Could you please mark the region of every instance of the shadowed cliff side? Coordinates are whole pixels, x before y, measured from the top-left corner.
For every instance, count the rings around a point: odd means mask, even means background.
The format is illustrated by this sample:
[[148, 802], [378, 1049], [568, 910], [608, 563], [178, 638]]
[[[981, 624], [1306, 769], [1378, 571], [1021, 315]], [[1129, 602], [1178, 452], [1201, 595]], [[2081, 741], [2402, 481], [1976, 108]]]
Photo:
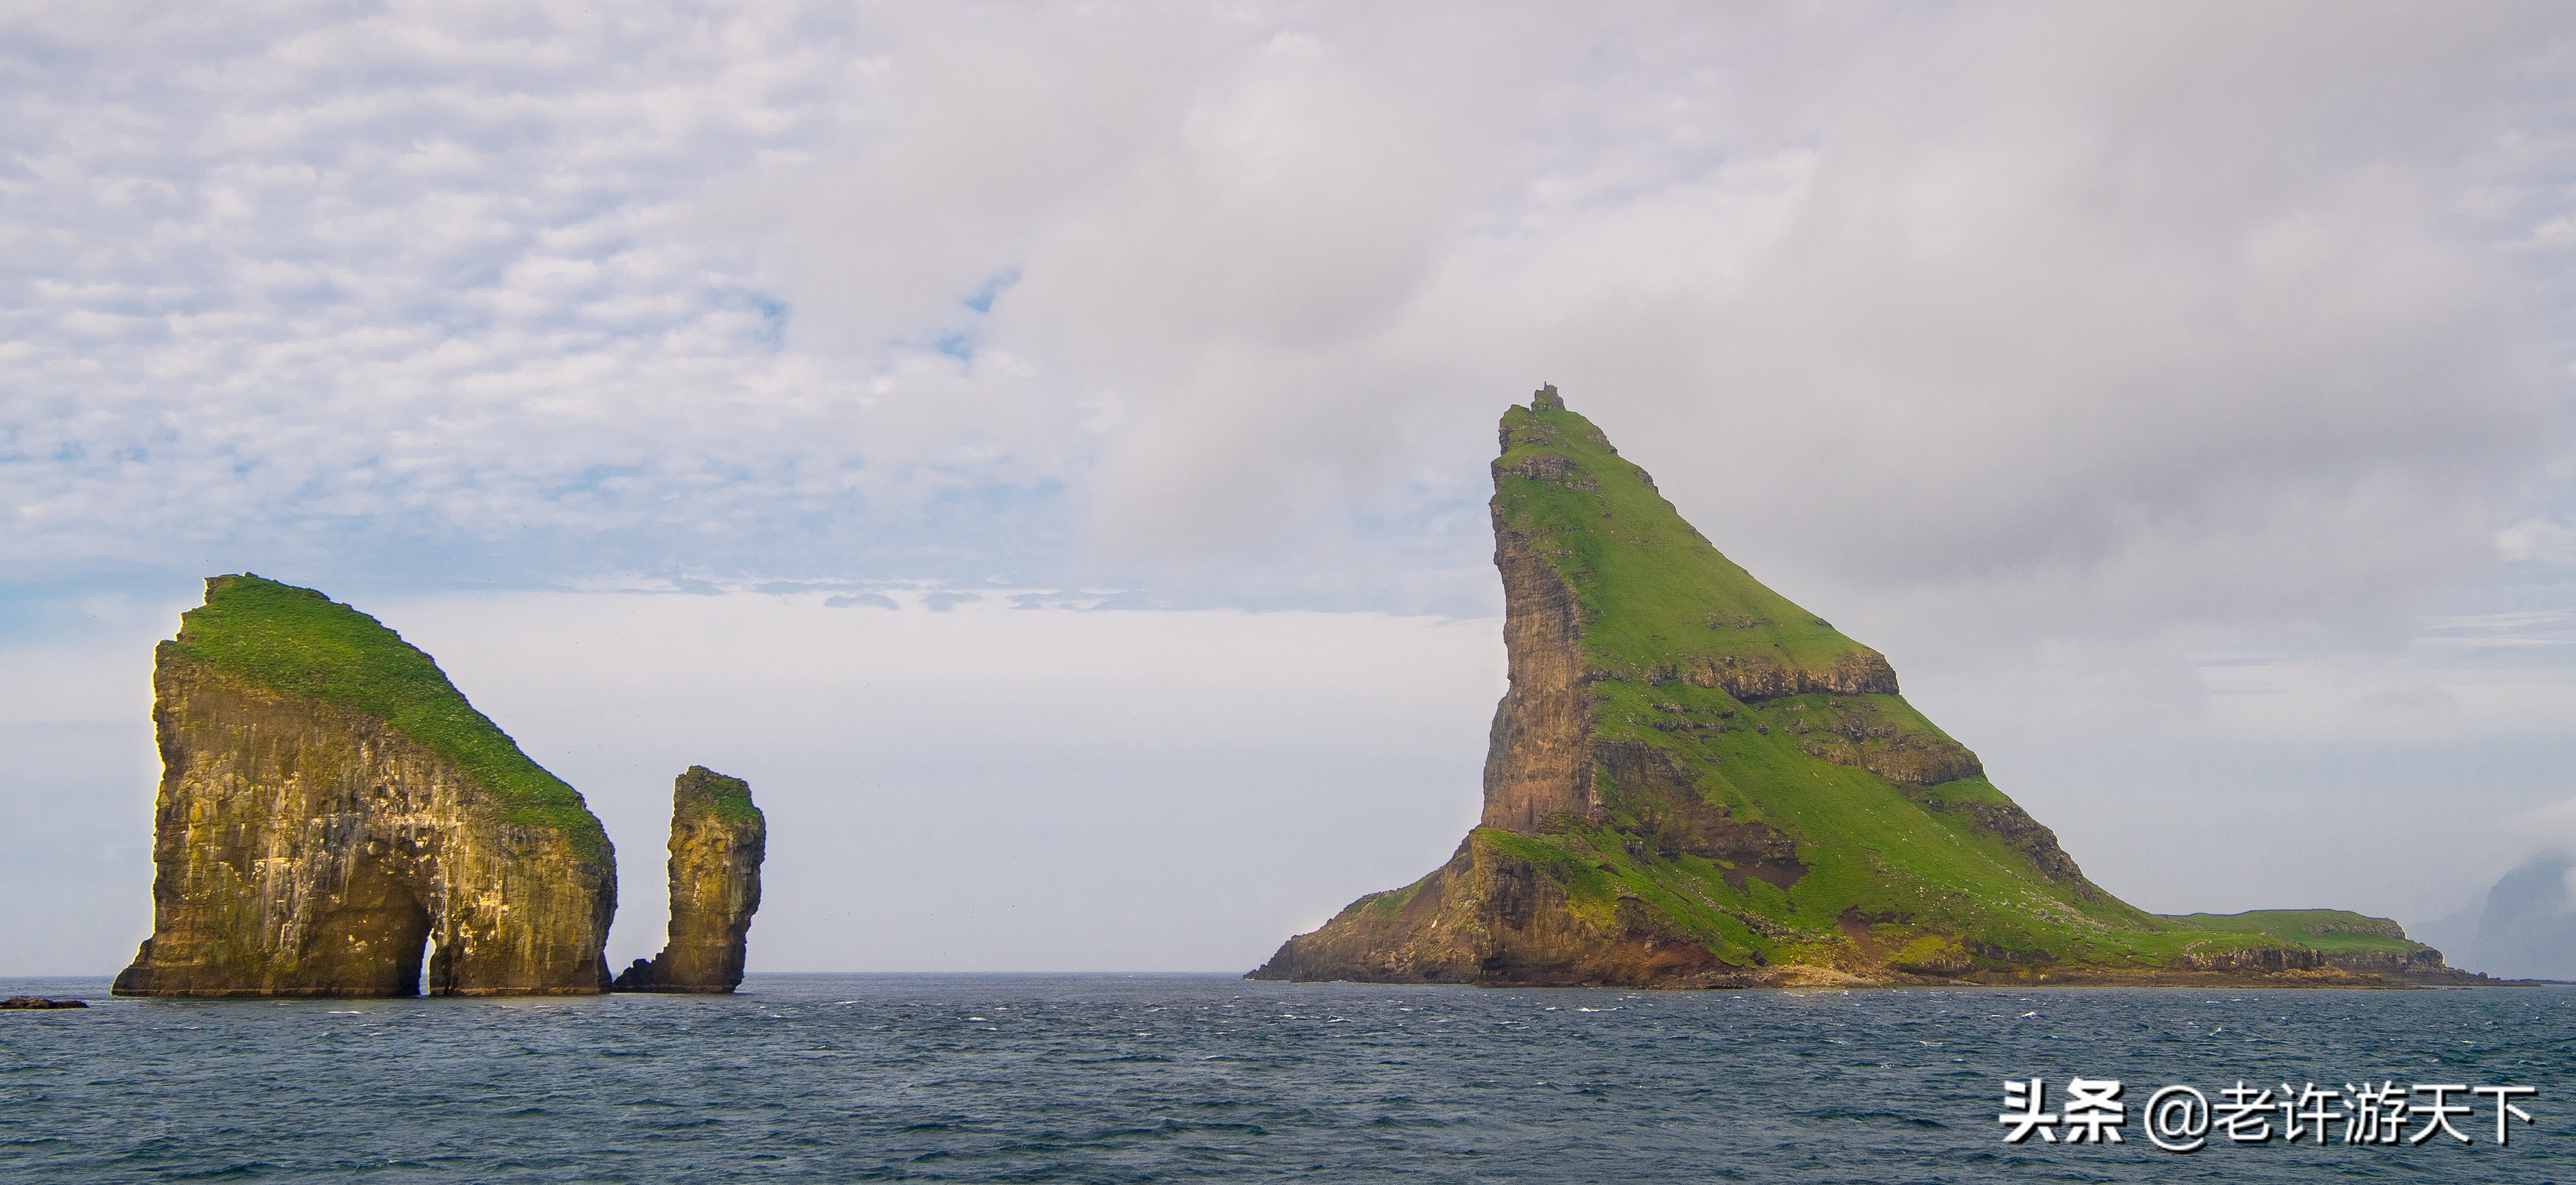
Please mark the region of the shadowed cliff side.
[[407, 996], [420, 994], [425, 946], [431, 995], [591, 994], [608, 986], [601, 950], [615, 910], [614, 851], [578, 793], [536, 765], [456, 691], [433, 661], [372, 618], [311, 591], [247, 575], [210, 577], [204, 606], [183, 615], [179, 635], [156, 649], [154, 720], [165, 771], [155, 806], [155, 931], [114, 985], [115, 994], [174, 996]]
[[761, 901], [760, 868], [765, 856], [765, 817], [753, 803], [747, 782], [694, 765], [676, 780], [668, 870], [671, 898], [666, 948], [651, 960], [637, 960], [617, 976], [613, 990], [717, 994], [733, 992], [743, 979], [749, 924]]
[[2270, 914], [2177, 920], [2144, 913], [2093, 885], [2047, 829], [1986, 780], [1982, 762], [1906, 703], [1887, 660], [1752, 578], [1682, 519], [1651, 479], [1548, 387], [1502, 417], [1491, 504], [1510, 682], [1491, 729], [1481, 822], [1446, 864], [1407, 888], [1361, 897], [1317, 931], [1290, 939], [1252, 978], [1682, 987], [1851, 982], [2194, 982], [2269, 976], [2266, 982], [2362, 983], [2457, 976], [2387, 921], [2325, 911], [2298, 929]]

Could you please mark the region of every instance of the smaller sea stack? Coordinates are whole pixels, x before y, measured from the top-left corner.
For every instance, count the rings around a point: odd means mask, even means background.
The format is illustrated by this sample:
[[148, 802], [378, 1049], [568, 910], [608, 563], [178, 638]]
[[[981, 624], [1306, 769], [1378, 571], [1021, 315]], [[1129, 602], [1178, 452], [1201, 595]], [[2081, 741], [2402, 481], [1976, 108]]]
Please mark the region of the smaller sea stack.
[[637, 960], [617, 977], [612, 990], [711, 994], [732, 993], [743, 979], [748, 929], [760, 902], [760, 867], [765, 855], [765, 817], [753, 803], [747, 782], [694, 765], [675, 781], [673, 819], [669, 844], [670, 918], [665, 949], [652, 960]]

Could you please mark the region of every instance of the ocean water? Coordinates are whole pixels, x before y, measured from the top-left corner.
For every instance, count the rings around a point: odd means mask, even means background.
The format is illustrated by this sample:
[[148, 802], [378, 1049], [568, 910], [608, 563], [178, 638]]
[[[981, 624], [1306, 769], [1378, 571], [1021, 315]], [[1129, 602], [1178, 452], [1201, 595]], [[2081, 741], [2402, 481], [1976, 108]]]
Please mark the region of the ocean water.
[[[78, 995], [100, 1005], [86, 1011], [0, 1012], [0, 1180], [915, 1181], [1131, 1182], [1242, 1179], [1481, 1181], [2305, 1181], [2321, 1179], [2541, 1182], [2576, 1179], [2576, 988], [2417, 992], [1977, 989], [1804, 992], [1656, 992], [1270, 984], [1201, 976], [755, 976], [738, 997], [262, 1002], [107, 999], [105, 980], [0, 980], [0, 994]], [[2184, 1155], [2157, 1150], [2143, 1131], [2146, 1097], [2162, 1084], [2194, 1085], [2213, 1101], [2240, 1078], [2253, 1084], [2446, 1083], [2534, 1086], [2507, 1145], [2497, 1146], [2491, 1102], [2454, 1122], [2474, 1144], [2226, 1143]], [[2039, 1076], [2055, 1113], [2069, 1076], [2123, 1080], [2124, 1144], [2003, 1143], [2004, 1080]]]

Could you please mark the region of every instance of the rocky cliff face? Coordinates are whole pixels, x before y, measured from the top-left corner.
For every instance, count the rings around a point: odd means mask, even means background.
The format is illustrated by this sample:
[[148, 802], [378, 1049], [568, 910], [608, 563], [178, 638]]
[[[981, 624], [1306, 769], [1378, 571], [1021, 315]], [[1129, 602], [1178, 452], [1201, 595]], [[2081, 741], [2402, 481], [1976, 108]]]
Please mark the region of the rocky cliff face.
[[1584, 908], [1576, 891], [1502, 831], [1480, 828], [1463, 841], [1449, 862], [1409, 888], [1362, 898], [1320, 931], [1291, 940], [1252, 978], [1400, 983], [1471, 983], [1492, 986], [1563, 986], [1593, 984], [1648, 984], [1667, 987], [1750, 986], [1761, 981], [1754, 969], [1728, 965], [1688, 931], [1669, 925], [1654, 909], [1636, 900], [1613, 901], [1604, 908]]
[[614, 851], [576, 793], [544, 773], [458, 694], [428, 658], [368, 617], [312, 592], [246, 576], [209, 579], [206, 606], [183, 616], [180, 636], [157, 650], [154, 717], [164, 768], [155, 814], [155, 931], [113, 987], [120, 996], [406, 996], [420, 993], [426, 948], [430, 994], [590, 994], [608, 986], [601, 950], [615, 910]]
[[1505, 628], [1509, 689], [1496, 710], [1484, 774], [1484, 825], [1519, 831], [1537, 831], [1543, 820], [1558, 815], [1591, 816], [1601, 805], [1592, 790], [1585, 756], [1591, 701], [1579, 646], [1578, 606], [1570, 588], [1527, 537], [1504, 523], [1498, 506], [1495, 510], [1496, 562], [1505, 587], [1507, 608]]
[[[1408, 888], [1360, 898], [1319, 931], [1290, 939], [1255, 978], [1417, 982], [1687, 986], [1875, 980], [2152, 982], [2162, 978], [2334, 969], [2333, 959], [2245, 924], [2211, 929], [2138, 911], [2092, 884], [2047, 829], [1985, 779], [1982, 762], [1905, 703], [1889, 662], [1757, 581], [1718, 552], [1607, 439], [1548, 388], [1502, 418], [1491, 511], [1504, 596], [1509, 685], [1491, 728], [1481, 823], [1445, 865]], [[2386, 942], [2398, 967], [2421, 967], [2402, 936]]]
[[753, 803], [747, 783], [694, 765], [676, 780], [668, 871], [672, 906], [666, 948], [652, 960], [637, 960], [617, 977], [614, 990], [730, 994], [743, 980], [749, 924], [760, 903], [760, 868], [765, 855], [765, 817]]

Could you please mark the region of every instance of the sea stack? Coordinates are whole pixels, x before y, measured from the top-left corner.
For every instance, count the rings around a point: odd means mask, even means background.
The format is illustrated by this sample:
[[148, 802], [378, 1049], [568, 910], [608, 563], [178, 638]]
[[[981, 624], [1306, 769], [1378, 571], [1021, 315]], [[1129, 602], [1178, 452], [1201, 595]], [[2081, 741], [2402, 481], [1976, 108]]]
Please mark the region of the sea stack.
[[765, 817], [753, 803], [747, 782], [694, 765], [676, 780], [669, 852], [670, 917], [666, 948], [651, 960], [637, 960], [617, 977], [614, 990], [717, 994], [734, 992], [744, 976], [748, 928], [761, 900], [760, 870], [765, 854]]
[[411, 996], [421, 993], [426, 946], [430, 995], [596, 994], [609, 986], [602, 951], [616, 904], [613, 848], [579, 793], [535, 763], [457, 691], [432, 659], [372, 618], [315, 591], [247, 575], [209, 577], [204, 601], [156, 651], [154, 719], [164, 770], [155, 808], [154, 932], [112, 989], [124, 996]]
[[2460, 976], [2390, 922], [2329, 909], [2170, 919], [2131, 907], [2092, 883], [2047, 829], [1988, 781], [1980, 759], [1907, 704], [1888, 660], [1749, 576], [1679, 516], [1648, 475], [1548, 386], [1502, 417], [1490, 508], [1505, 604], [1508, 689], [1495, 714], [1483, 780], [1483, 818], [1446, 864], [1406, 888], [1362, 896], [1317, 931], [1289, 939], [1254, 979], [1683, 987], [1930, 982], [2160, 983], [2226, 980], [2326, 984]]

